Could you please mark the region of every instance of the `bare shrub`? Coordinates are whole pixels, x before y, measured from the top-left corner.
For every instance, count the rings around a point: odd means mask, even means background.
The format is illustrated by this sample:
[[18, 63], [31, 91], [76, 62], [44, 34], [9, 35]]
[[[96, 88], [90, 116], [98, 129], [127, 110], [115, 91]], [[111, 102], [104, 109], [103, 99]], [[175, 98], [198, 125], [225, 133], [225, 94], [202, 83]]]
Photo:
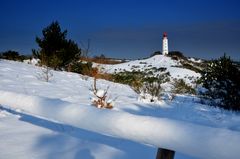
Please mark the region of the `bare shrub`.
[[159, 100], [162, 95], [163, 91], [163, 87], [162, 89], [161, 84], [165, 83], [165, 82], [169, 81], [169, 78], [167, 73], [159, 75], [156, 77], [147, 77], [142, 80], [144, 81], [142, 85], [139, 89], [138, 91], [140, 92], [142, 98], [145, 99], [149, 99], [151, 103], [152, 102], [155, 102]]
[[98, 108], [103, 108], [112, 109], [113, 107], [113, 100], [109, 99], [107, 99], [107, 96], [109, 88], [108, 86], [107, 89], [98, 89], [97, 86], [97, 80], [99, 77], [98, 69], [96, 67], [92, 72], [93, 79], [94, 77], [92, 91], [95, 97], [92, 101], [92, 105], [96, 106]]
[[172, 91], [172, 93], [177, 94], [196, 94], [196, 92], [194, 88], [193, 88], [189, 85], [182, 79], [175, 79], [173, 84], [174, 88]]
[[50, 67], [44, 66], [41, 68], [41, 72], [38, 72], [37, 74], [37, 78], [40, 80], [44, 80], [42, 81], [48, 82], [52, 79], [53, 75], [52, 69]]
[[160, 97], [162, 91], [162, 87], [161, 86], [162, 82], [158, 79], [160, 78], [154, 77], [149, 77], [145, 79], [145, 81], [140, 89], [141, 94], [145, 97], [145, 96], [150, 95], [150, 102], [153, 102]]

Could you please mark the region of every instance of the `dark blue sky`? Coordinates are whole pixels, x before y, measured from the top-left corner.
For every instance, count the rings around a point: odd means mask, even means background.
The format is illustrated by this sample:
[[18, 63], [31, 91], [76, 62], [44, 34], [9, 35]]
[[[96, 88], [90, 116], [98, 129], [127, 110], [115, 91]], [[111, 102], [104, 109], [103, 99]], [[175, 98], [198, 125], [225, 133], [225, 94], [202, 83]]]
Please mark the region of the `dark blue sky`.
[[140, 58], [148, 56], [155, 51], [162, 49], [161, 43], [162, 37], [162, 33], [167, 31], [169, 40], [169, 50], [178, 50], [184, 52], [186, 56], [190, 56], [210, 59], [218, 57], [226, 53], [236, 60], [240, 60], [240, 1], [236, 0], [146, 0], [144, 1], [138, 0], [45, 0], [0, 0], [0, 51], [5, 51], [10, 49], [18, 51], [21, 53], [30, 54], [32, 48], [37, 48], [35, 41], [35, 36], [41, 36], [41, 30], [55, 20], [59, 21], [63, 29], [68, 29], [68, 38], [74, 39], [81, 47], [81, 43], [86, 43], [87, 39], [91, 39], [91, 55], [95, 55], [104, 54], [111, 57], [132, 58]]

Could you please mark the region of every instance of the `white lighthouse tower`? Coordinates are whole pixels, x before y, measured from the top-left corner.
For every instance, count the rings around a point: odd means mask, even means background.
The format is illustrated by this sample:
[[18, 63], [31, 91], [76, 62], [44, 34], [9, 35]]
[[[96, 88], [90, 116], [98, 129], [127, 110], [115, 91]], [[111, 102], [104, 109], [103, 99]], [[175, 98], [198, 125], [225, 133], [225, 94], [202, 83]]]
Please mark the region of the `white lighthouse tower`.
[[165, 31], [163, 34], [162, 48], [162, 53], [163, 55], [167, 55], [168, 53], [168, 43], [167, 34]]

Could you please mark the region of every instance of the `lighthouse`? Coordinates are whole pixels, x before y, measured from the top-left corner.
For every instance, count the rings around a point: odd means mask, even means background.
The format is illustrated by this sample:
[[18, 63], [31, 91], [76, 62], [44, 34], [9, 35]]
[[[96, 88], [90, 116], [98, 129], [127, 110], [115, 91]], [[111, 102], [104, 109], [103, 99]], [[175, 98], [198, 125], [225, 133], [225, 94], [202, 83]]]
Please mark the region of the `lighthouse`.
[[163, 55], [167, 55], [168, 53], [168, 43], [167, 34], [165, 31], [163, 34], [162, 48], [162, 53]]

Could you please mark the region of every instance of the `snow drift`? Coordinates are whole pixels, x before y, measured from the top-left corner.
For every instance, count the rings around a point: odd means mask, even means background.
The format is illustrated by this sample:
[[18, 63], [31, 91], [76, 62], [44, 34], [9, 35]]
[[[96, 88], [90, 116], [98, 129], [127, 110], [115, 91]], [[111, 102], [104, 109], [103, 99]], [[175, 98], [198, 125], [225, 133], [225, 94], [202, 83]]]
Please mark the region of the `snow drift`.
[[229, 130], [221, 128], [215, 128], [187, 123], [168, 119], [134, 115], [128, 113], [111, 110], [99, 109], [92, 107], [73, 104], [57, 99], [51, 99], [44, 97], [33, 96], [4, 91], [0, 91], [0, 102], [3, 106], [14, 109], [19, 109], [27, 113], [40, 116], [50, 120], [54, 120], [77, 127], [88, 130], [107, 135], [130, 140], [150, 145], [174, 150], [182, 153], [201, 158], [239, 158], [240, 154], [239, 148], [240, 138], [239, 132]]

